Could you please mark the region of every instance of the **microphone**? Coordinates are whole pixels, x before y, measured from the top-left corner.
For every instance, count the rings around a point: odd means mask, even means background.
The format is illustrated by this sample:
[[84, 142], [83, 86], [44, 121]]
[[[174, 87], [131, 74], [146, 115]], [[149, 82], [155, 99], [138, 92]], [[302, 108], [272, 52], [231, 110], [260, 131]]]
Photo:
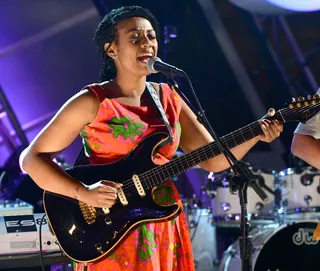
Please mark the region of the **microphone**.
[[186, 75], [184, 71], [176, 67], [171, 65], [164, 62], [158, 57], [151, 57], [147, 62], [147, 68], [150, 73], [156, 73], [160, 72], [166, 75], [175, 75], [185, 77]]

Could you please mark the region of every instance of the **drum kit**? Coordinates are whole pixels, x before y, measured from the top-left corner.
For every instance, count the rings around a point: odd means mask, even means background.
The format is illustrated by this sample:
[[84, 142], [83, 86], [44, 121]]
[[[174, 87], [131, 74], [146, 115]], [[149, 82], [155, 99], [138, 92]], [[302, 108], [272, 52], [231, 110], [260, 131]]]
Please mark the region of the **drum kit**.
[[[320, 253], [320, 244], [312, 237], [320, 216], [320, 170], [308, 166], [296, 168], [288, 168], [281, 171], [259, 169], [251, 168], [252, 172], [256, 175], [259, 183], [268, 196], [268, 200], [263, 202], [250, 186], [247, 191], [248, 203], [247, 207], [253, 245], [252, 256], [253, 270], [277, 271], [288, 270], [320, 270], [320, 262], [317, 258]], [[202, 186], [202, 192], [199, 197], [194, 196], [190, 199], [183, 200], [189, 225], [197, 271], [205, 271], [214, 270], [225, 271], [241, 271], [241, 261], [238, 238], [240, 234], [240, 221], [241, 215], [238, 195], [231, 194], [229, 190], [229, 183], [233, 175], [231, 169], [218, 173], [211, 173], [207, 174]], [[211, 265], [200, 260], [208, 251], [212, 251], [206, 258], [212, 260]]]

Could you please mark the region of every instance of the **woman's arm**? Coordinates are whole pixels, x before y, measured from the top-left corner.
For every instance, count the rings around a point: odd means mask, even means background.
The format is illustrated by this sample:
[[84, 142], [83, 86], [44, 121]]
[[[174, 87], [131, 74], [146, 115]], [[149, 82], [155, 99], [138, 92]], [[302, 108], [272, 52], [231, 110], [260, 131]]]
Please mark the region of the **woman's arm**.
[[[189, 152], [200, 147], [205, 145], [213, 141], [213, 139], [204, 126], [199, 123], [195, 115], [189, 107], [182, 100], [182, 107], [180, 115], [180, 122], [182, 127], [182, 131], [180, 145], [181, 149], [185, 152]], [[272, 122], [265, 120], [261, 121], [261, 125], [264, 135], [258, 136], [250, 140], [231, 149], [232, 153], [234, 154], [237, 159], [241, 159], [259, 140], [267, 142], [270, 142], [280, 135], [282, 131], [283, 125], [278, 122]], [[225, 169], [231, 167], [224, 155], [219, 155], [199, 165], [206, 170], [214, 172], [219, 172]]]
[[37, 136], [32, 142], [29, 147], [24, 150], [20, 158], [20, 163], [21, 167], [36, 183], [42, 189], [83, 201], [93, 206], [100, 207], [108, 207], [112, 206], [105, 195], [101, 196], [99, 192], [107, 193], [111, 192], [115, 193], [109, 198], [114, 198], [116, 191], [113, 187], [118, 187], [111, 182], [102, 182], [101, 185], [98, 184], [89, 192], [88, 188], [64, 172], [52, 159], [59, 153], [69, 146], [76, 138], [83, 127], [94, 120], [98, 111], [100, 103], [98, 98], [87, 91], [83, 91], [73, 97], [65, 103], [56, 115], [50, 122]]

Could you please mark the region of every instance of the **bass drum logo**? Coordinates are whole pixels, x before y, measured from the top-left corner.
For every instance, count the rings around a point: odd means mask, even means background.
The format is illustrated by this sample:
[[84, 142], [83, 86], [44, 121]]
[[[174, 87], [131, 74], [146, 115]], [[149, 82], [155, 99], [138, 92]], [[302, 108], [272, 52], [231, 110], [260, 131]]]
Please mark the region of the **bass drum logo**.
[[307, 230], [303, 228], [299, 228], [298, 231], [299, 232], [294, 233], [292, 237], [292, 240], [295, 245], [300, 246], [304, 244], [305, 245], [317, 245], [319, 241], [318, 241], [313, 238], [313, 234]]

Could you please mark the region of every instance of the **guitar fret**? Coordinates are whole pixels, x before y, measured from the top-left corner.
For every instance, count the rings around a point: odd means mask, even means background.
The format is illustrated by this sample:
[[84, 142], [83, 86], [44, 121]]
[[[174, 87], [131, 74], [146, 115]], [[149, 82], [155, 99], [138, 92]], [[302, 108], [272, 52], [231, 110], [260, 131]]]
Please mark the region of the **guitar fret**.
[[221, 140], [224, 144], [226, 146], [230, 149], [230, 147], [227, 140], [225, 139], [227, 138], [222, 138]]
[[245, 129], [242, 134], [243, 134], [243, 135], [245, 139], [245, 141], [246, 141], [252, 138], [252, 134], [249, 128], [248, 130], [246, 129]]
[[234, 140], [234, 145], [230, 147], [234, 147], [238, 145], [237, 144], [236, 140], [234, 136], [234, 132], [231, 132], [230, 135], [231, 135], [233, 140]]
[[255, 135], [251, 127], [251, 125], [248, 125], [250, 131], [254, 139]]

